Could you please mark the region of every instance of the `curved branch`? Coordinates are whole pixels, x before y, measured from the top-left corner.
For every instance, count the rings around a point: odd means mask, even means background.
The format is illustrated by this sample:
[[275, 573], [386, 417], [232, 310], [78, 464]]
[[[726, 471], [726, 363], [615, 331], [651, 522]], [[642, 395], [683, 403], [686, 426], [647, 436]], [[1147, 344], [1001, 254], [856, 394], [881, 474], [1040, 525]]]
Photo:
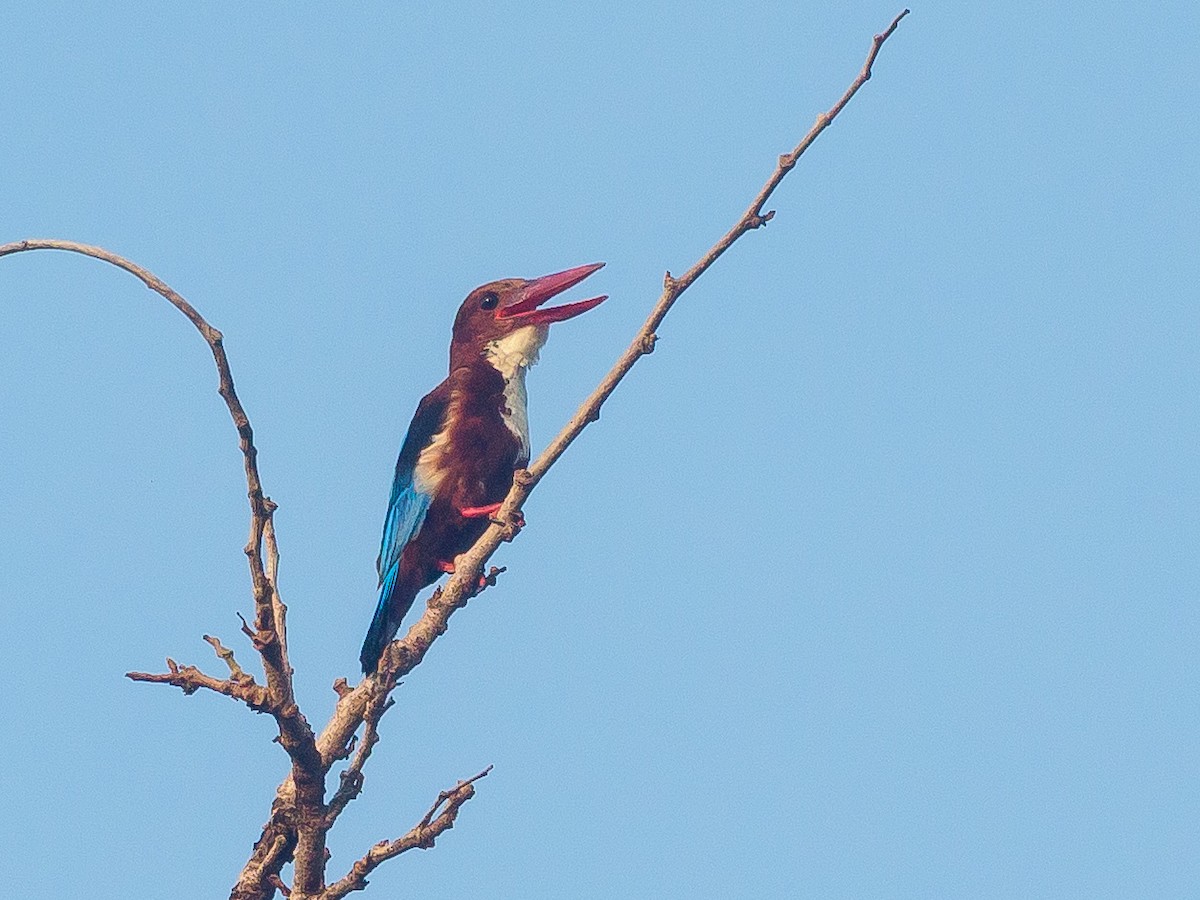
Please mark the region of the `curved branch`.
[[272, 604], [276, 594], [272, 578], [268, 578], [262, 554], [263, 534], [276, 506], [264, 493], [257, 465], [257, 451], [253, 441], [253, 430], [246, 413], [237, 395], [221, 332], [209, 324], [193, 306], [168, 285], [148, 270], [120, 256], [102, 248], [71, 241], [51, 239], [29, 239], [0, 246], [0, 257], [30, 250], [58, 250], [76, 253], [106, 262], [133, 275], [169, 302], [190, 321], [210, 347], [219, 377], [219, 394], [225, 402], [239, 436], [239, 445], [243, 456], [251, 513], [250, 539], [245, 549], [250, 564], [260, 642], [264, 644], [277, 644], [274, 612]]
[[384, 862], [414, 848], [428, 849], [433, 847], [438, 836], [453, 827], [460, 808], [475, 795], [474, 783], [492, 771], [491, 766], [471, 778], [460, 782], [452, 789], [442, 792], [421, 821], [402, 837], [393, 841], [383, 841], [373, 846], [368, 853], [355, 862], [347, 875], [327, 888], [318, 896], [318, 900], [340, 900], [351, 892], [364, 889], [367, 885], [366, 876]]
[[250, 540], [246, 549], [250, 564], [257, 610], [262, 618], [259, 630], [274, 632], [273, 614], [270, 603], [273, 587], [266, 574], [262, 554], [263, 531], [276, 505], [264, 494], [257, 466], [257, 451], [253, 442], [253, 431], [247, 415], [237, 395], [221, 332], [209, 324], [191, 304], [164, 282], [148, 270], [105, 249], [72, 241], [49, 239], [29, 239], [0, 246], [0, 257], [30, 250], [58, 250], [76, 253], [106, 262], [133, 275], [169, 302], [190, 321], [210, 347], [219, 376], [219, 393], [225, 402], [238, 432], [240, 449], [243, 455], [252, 519]]
[[[443, 587], [434, 591], [421, 618], [399, 639], [387, 647], [379, 673], [366, 677], [354, 690], [341, 690], [335, 711], [316, 741], [326, 768], [347, 757], [356, 730], [377, 710], [375, 722], [397, 680], [417, 666], [436, 639], [447, 630], [449, 618], [477, 593], [478, 580], [486, 562], [502, 543], [513, 539], [518, 531], [518, 511], [536, 485], [589, 423], [597, 420], [603, 404], [640, 358], [654, 351], [657, 328], [683, 292], [744, 234], [762, 226], [774, 217], [774, 211], [763, 212], [764, 205], [800, 157], [841, 112], [870, 76], [880, 49], [910, 10], [904, 9], [881, 34], [875, 35], [863, 66], [844, 94], [829, 110], [818, 116], [813, 126], [794, 149], [780, 156], [777, 166], [742, 216], [696, 263], [677, 279], [667, 273], [662, 293], [636, 337], [575, 414], [527, 470], [519, 470], [496, 518], [505, 525], [492, 524], [468, 552], [455, 559], [455, 573]], [[283, 823], [273, 813], [234, 891], [233, 898], [267, 898], [267, 888], [259, 888], [263, 872], [277, 872], [289, 860], [291, 851], [280, 838], [284, 833]], [[361, 785], [361, 762], [346, 773], [350, 780], [331, 813], [335, 816], [349, 802], [344, 794], [356, 794]], [[296, 789], [289, 778], [278, 788], [276, 806], [286, 806]]]
[[[775, 170], [738, 221], [679, 279], [666, 272], [662, 292], [641, 329], [589, 397], [530, 467], [516, 472], [497, 519], [468, 552], [455, 559], [456, 573], [432, 595], [421, 618], [385, 652], [379, 671], [350, 690], [341, 681], [334, 715], [317, 738], [296, 705], [286, 647], [286, 609], [279, 596], [276, 579], [278, 559], [272, 516], [277, 506], [263, 493], [250, 423], [235, 391], [222, 336], [182, 297], [150, 272], [102, 248], [61, 240], [28, 240], [0, 246], [0, 256], [31, 250], [56, 249], [94, 257], [129, 272], [166, 299], [188, 318], [210, 346], [219, 375], [219, 389], [236, 427], [244, 462], [251, 512], [250, 535], [245, 550], [250, 566], [255, 606], [255, 627], [248, 630], [263, 661], [267, 684], [259, 687], [223, 654], [219, 642], [209, 641], [230, 666], [231, 677], [223, 681], [168, 660], [168, 674], [129, 673], [135, 680], [171, 683], [190, 693], [202, 687], [234, 697], [277, 718], [281, 742], [292, 759], [291, 773], [278, 789], [269, 819], [231, 894], [232, 898], [271, 898], [280, 884], [279, 872], [290, 859], [296, 862], [295, 895], [333, 900], [365, 886], [365, 875], [385, 860], [416, 846], [431, 846], [434, 838], [452, 826], [460, 807], [474, 794], [473, 783], [487, 771], [443, 794], [422, 821], [400, 840], [378, 844], [339, 883], [323, 888], [325, 834], [361, 787], [363, 766], [376, 739], [375, 729], [398, 679], [420, 663], [436, 638], [447, 630], [449, 617], [477, 594], [482, 567], [503, 542], [514, 539], [520, 528], [519, 510], [537, 484], [588, 424], [598, 419], [603, 404], [640, 358], [654, 351], [657, 328], [684, 291], [745, 233], [765, 225], [775, 214], [762, 207], [799, 158], [841, 112], [870, 76], [878, 51], [909, 12], [905, 8], [873, 42], [862, 69], [838, 102], [820, 116], [796, 148], [780, 156]], [[366, 721], [368, 728], [339, 789], [327, 807], [324, 802], [324, 777], [336, 761], [351, 757], [356, 730]]]
[[[255, 627], [249, 634], [262, 659], [266, 680], [265, 688], [252, 689], [246, 684], [213, 679], [190, 666], [181, 669], [169, 660], [170, 672], [160, 675], [128, 673], [133, 680], [173, 684], [190, 693], [201, 686], [238, 698], [257, 711], [269, 711], [278, 723], [280, 742], [291, 758], [293, 779], [300, 788], [298, 800], [302, 819], [323, 820], [324, 771], [311, 728], [295, 702], [290, 664], [286, 652], [286, 610], [280, 597], [275, 577], [278, 559], [272, 517], [277, 505], [263, 492], [251, 424], [236, 392], [221, 332], [209, 324], [189, 302], [149, 270], [103, 248], [66, 240], [31, 239], [0, 245], [0, 257], [31, 250], [58, 250], [76, 253], [106, 262], [135, 276], [179, 310], [199, 332], [211, 350], [219, 377], [219, 390], [236, 428], [243, 460], [251, 515], [249, 539], [244, 549], [249, 563], [255, 607]], [[264, 562], [263, 547], [265, 540], [269, 554]]]

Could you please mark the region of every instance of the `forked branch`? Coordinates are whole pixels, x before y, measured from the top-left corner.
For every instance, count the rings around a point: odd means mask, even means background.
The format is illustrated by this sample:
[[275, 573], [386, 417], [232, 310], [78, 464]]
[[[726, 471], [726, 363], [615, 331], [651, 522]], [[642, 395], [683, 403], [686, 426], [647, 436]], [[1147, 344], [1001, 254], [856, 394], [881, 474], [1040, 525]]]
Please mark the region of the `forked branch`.
[[[288, 893], [297, 900], [336, 900], [366, 886], [366, 876], [383, 862], [415, 847], [428, 847], [453, 825], [461, 807], [475, 794], [474, 783], [491, 768], [443, 793], [421, 821], [403, 837], [375, 845], [341, 880], [325, 887], [325, 835], [363, 786], [362, 770], [378, 738], [377, 727], [399, 679], [420, 663], [435, 640], [446, 631], [450, 616], [479, 592], [482, 567], [504, 541], [513, 539], [519, 529], [519, 512], [530, 493], [587, 425], [597, 420], [603, 404], [636, 363], [655, 348], [657, 328], [682, 294], [740, 237], [772, 220], [775, 211], [763, 208], [786, 174], [868, 80], [881, 47], [908, 13], [906, 8], [874, 40], [862, 69], [836, 104], [821, 115], [796, 147], [780, 156], [775, 170], [737, 222], [681, 277], [665, 274], [662, 292], [641, 329], [604, 378], [560, 432], [528, 469], [518, 470], [496, 520], [469, 551], [455, 559], [455, 573], [443, 588], [435, 590], [419, 620], [386, 650], [378, 672], [351, 689], [341, 680], [334, 686], [340, 696], [333, 717], [316, 737], [295, 702], [286, 638], [286, 611], [276, 585], [278, 558], [272, 516], [277, 506], [263, 493], [251, 426], [236, 394], [221, 335], [186, 300], [150, 272], [102, 248], [62, 240], [28, 240], [0, 246], [0, 256], [36, 249], [60, 249], [103, 260], [132, 274], [183, 312], [209, 344], [218, 371], [219, 389], [237, 429], [243, 457], [251, 514], [247, 547], [255, 607], [254, 625], [245, 627], [262, 659], [267, 684], [259, 686], [216, 638], [206, 638], [230, 670], [229, 678], [220, 679], [168, 659], [167, 673], [128, 673], [133, 680], [173, 684], [189, 694], [201, 688], [227, 695], [276, 718], [281, 742], [291, 757], [291, 774], [277, 790], [270, 817], [231, 894], [235, 900], [267, 900], [284, 887], [279, 873], [290, 860], [295, 862], [295, 880]], [[325, 776], [338, 760], [350, 760], [330, 803], [324, 802]], [[499, 570], [493, 569], [483, 582], [491, 584]], [[366, 723], [362, 738], [356, 745], [355, 734]]]
[[[379, 673], [366, 678], [353, 690], [339, 692], [340, 699], [333, 716], [316, 741], [328, 766], [344, 757], [356, 731], [388, 695], [397, 680], [419, 665], [435, 640], [447, 630], [449, 618], [475, 595], [482, 567], [503, 542], [515, 537], [517, 514], [533, 489], [588, 424], [597, 420], [603, 404], [640, 358], [654, 351], [657, 329], [678, 298], [740, 237], [773, 219], [774, 211], [763, 211], [766, 202], [800, 157], [841, 112], [870, 76], [880, 49], [910, 10], [904, 9], [881, 34], [875, 35], [863, 66], [845, 92], [829, 110], [821, 114], [797, 146], [780, 157], [774, 171], [737, 222], [680, 278], [665, 274], [663, 290], [647, 320], [609, 372], [529, 469], [516, 472], [513, 485], [496, 518], [508, 524], [492, 524], [468, 552], [455, 559], [455, 574], [429, 598], [423, 615], [400, 640], [394, 641], [385, 652]], [[239, 885], [246, 893], [234, 893], [237, 898], [262, 898], [268, 895], [253, 891], [257, 871], [276, 871], [287, 862], [286, 846], [278, 841], [280, 823], [274, 814], [267, 824]], [[345, 774], [352, 782], [352, 798], [361, 787], [361, 767], [351, 766]], [[293, 796], [295, 788], [289, 779], [279, 787], [277, 803]], [[368, 734], [373, 733], [374, 724], [368, 725]]]
[[373, 846], [368, 853], [355, 862], [347, 875], [324, 890], [317, 900], [339, 900], [354, 891], [361, 890], [367, 886], [366, 876], [382, 863], [414, 848], [428, 849], [433, 847], [438, 836], [453, 827], [460, 809], [475, 793], [474, 783], [488, 774], [493, 767], [489, 767], [471, 778], [460, 782], [453, 788], [442, 793], [420, 822], [402, 837], [393, 841], [383, 841]]

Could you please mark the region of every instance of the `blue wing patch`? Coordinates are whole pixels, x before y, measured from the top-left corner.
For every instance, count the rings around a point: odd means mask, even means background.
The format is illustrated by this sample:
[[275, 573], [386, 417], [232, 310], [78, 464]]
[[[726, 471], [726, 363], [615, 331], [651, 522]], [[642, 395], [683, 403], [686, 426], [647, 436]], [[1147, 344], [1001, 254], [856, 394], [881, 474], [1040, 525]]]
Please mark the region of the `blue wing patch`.
[[379, 600], [360, 657], [364, 672], [371, 672], [384, 648], [394, 635], [411, 603], [417, 586], [402, 587], [397, 584], [403, 551], [420, 530], [431, 504], [432, 496], [418, 489], [414, 482], [416, 465], [421, 453], [442, 427], [447, 405], [445, 398], [446, 391], [445, 382], [421, 401], [405, 436], [396, 466], [380, 549], [376, 564], [380, 582]]
[[[413, 483], [413, 473], [412, 469], [402, 472], [398, 469], [393, 483], [388, 511], [385, 521], [377, 567], [381, 588], [388, 573], [394, 577], [404, 548], [420, 529], [432, 499], [429, 495], [417, 490]], [[389, 592], [383, 591], [385, 597]]]
[[387, 575], [398, 563], [403, 549], [418, 532], [430, 505], [431, 496], [418, 490], [414, 483], [415, 468], [421, 453], [430, 443], [437, 432], [441, 430], [447, 405], [444, 396], [446, 391], [444, 383], [422, 399], [407, 430], [397, 461], [379, 555], [376, 562], [381, 588]]

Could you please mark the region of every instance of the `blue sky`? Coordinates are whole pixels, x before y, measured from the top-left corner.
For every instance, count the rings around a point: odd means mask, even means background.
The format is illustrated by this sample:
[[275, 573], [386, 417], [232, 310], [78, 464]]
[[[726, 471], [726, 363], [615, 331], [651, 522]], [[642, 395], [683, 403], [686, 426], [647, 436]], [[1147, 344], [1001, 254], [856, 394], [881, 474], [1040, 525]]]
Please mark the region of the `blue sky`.
[[[376, 872], [368, 897], [1194, 897], [1200, 880], [1198, 467], [1200, 159], [1194, 4], [918, 4], [882, 53], [873, 79], [777, 191], [777, 219], [739, 244], [680, 301], [658, 343], [526, 505], [529, 528], [494, 560], [510, 571], [464, 613], [399, 691], [359, 799], [330, 838], [334, 878], [374, 842], [407, 831], [440, 790], [492, 763], [496, 768], [434, 852], [409, 854]], [[374, 602], [374, 561], [396, 449], [417, 400], [443, 376], [451, 317], [477, 283], [607, 260], [589, 284], [613, 299], [555, 330], [529, 383], [534, 447], [545, 444], [627, 343], [658, 294], [663, 270], [682, 271], [735, 220], [775, 164], [844, 89], [898, 6], [732, 3], [444, 4], [355, 8], [36, 4], [7, 11], [0, 55], [0, 242], [39, 235], [97, 243], [153, 269], [222, 328], [277, 516], [300, 702], [315, 722], [329, 715], [334, 678], [351, 675]], [[0, 678], [8, 755], [0, 880], [50, 897], [212, 897], [229, 890], [286, 767], [269, 723], [226, 700], [126, 682], [125, 670], [161, 668], [164, 655], [218, 669], [200, 634], [217, 633], [249, 663], [235, 613], [249, 611], [241, 463], [205, 345], [180, 316], [126, 275], [92, 260], [42, 252], [0, 260], [5, 349], [0, 359]]]

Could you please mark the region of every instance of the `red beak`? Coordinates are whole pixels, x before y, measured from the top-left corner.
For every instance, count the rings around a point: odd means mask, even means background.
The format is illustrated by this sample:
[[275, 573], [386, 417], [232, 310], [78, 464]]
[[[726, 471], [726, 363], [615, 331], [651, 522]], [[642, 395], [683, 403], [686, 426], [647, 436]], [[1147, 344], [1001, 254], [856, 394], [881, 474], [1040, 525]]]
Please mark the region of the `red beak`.
[[519, 292], [518, 299], [497, 310], [496, 319], [515, 320], [523, 324], [544, 325], [565, 320], [581, 314], [595, 307], [607, 299], [606, 295], [546, 309], [537, 309], [546, 301], [575, 285], [603, 267], [605, 263], [596, 263], [573, 268], [527, 281]]

